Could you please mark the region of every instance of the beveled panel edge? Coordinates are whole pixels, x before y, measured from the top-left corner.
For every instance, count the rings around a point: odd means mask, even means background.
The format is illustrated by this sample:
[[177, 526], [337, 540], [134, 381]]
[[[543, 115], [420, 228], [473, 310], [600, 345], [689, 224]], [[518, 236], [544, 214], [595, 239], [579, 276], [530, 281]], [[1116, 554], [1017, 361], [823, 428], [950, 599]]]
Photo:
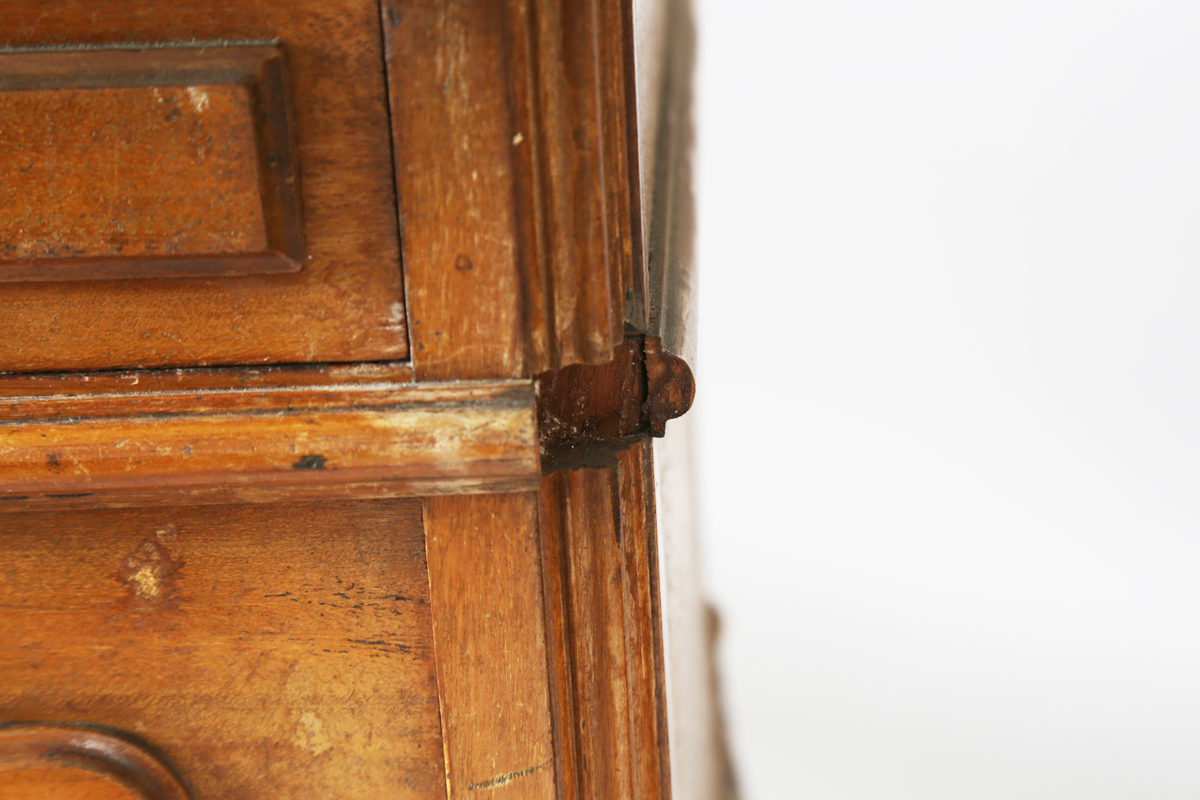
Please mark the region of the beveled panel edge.
[[257, 165], [268, 251], [219, 254], [190, 253], [177, 255], [0, 260], [0, 283], [166, 278], [171, 279], [290, 273], [304, 268], [303, 220], [294, 137], [289, 121], [293, 115], [287, 67], [282, 45], [256, 42], [164, 47], [96, 47], [77, 49], [0, 50], [0, 92], [171, 86], [184, 86], [199, 83], [245, 84], [250, 92], [258, 161]]
[[0, 725], [0, 770], [41, 769], [82, 769], [105, 777], [149, 800], [191, 800], [191, 795], [171, 768], [158, 757], [126, 734], [91, 726], [26, 723]]

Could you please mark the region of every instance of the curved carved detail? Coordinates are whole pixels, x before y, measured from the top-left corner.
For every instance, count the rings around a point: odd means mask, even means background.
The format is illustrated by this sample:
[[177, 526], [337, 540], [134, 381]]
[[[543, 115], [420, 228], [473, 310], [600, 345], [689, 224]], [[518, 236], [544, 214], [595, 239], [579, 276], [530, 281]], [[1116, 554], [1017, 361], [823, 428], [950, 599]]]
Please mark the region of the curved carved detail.
[[656, 336], [647, 336], [644, 343], [645, 365], [647, 380], [647, 396], [645, 407], [651, 434], [656, 437], [664, 437], [666, 421], [681, 416], [688, 411], [694, 401], [695, 391], [695, 380], [691, 369], [686, 360], [664, 349], [662, 339]]
[[85, 770], [116, 782], [146, 800], [191, 800], [191, 796], [172, 769], [144, 746], [121, 732], [83, 726], [39, 724], [0, 725], [0, 771], [23, 770]]
[[667, 351], [658, 336], [629, 336], [613, 353], [613, 360], [603, 365], [572, 365], [544, 373], [538, 378], [538, 423], [544, 470], [553, 471], [563, 468], [609, 463], [613, 451], [646, 434], [657, 437], [664, 436], [666, 422], [682, 415], [691, 407], [695, 393], [695, 382], [691, 368], [685, 360]]

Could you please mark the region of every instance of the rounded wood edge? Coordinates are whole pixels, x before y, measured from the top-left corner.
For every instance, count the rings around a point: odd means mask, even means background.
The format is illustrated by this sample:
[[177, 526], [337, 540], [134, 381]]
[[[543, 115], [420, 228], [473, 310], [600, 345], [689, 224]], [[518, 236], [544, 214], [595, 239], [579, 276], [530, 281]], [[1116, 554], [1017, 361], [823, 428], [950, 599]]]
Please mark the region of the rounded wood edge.
[[145, 746], [122, 732], [85, 726], [22, 723], [0, 726], [0, 770], [21, 769], [83, 769], [103, 776], [118, 783], [148, 800], [191, 800], [191, 795], [171, 768]]

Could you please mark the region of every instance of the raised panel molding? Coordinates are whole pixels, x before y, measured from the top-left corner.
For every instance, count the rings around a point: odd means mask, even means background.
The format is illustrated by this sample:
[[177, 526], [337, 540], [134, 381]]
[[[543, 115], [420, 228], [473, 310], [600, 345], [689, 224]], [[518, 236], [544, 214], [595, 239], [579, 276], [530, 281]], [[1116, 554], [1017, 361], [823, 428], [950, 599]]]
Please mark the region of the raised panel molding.
[[124, 278], [161, 278], [294, 272], [302, 267], [302, 225], [290, 128], [286, 70], [281, 48], [269, 46], [223, 46], [215, 47], [16, 52], [0, 54], [0, 119], [4, 120], [4, 149], [0, 170], [0, 282]]

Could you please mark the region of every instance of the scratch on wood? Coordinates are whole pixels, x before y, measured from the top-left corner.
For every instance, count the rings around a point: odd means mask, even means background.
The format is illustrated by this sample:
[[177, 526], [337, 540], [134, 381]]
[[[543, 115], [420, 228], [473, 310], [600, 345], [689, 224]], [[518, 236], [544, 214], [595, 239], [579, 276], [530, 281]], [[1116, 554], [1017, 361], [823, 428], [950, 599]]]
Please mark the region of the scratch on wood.
[[509, 773], [482, 781], [470, 783], [467, 790], [472, 791], [495, 788], [502, 786], [520, 778], [530, 775], [548, 766], [551, 762], [549, 760], [541, 764], [518, 771]]

